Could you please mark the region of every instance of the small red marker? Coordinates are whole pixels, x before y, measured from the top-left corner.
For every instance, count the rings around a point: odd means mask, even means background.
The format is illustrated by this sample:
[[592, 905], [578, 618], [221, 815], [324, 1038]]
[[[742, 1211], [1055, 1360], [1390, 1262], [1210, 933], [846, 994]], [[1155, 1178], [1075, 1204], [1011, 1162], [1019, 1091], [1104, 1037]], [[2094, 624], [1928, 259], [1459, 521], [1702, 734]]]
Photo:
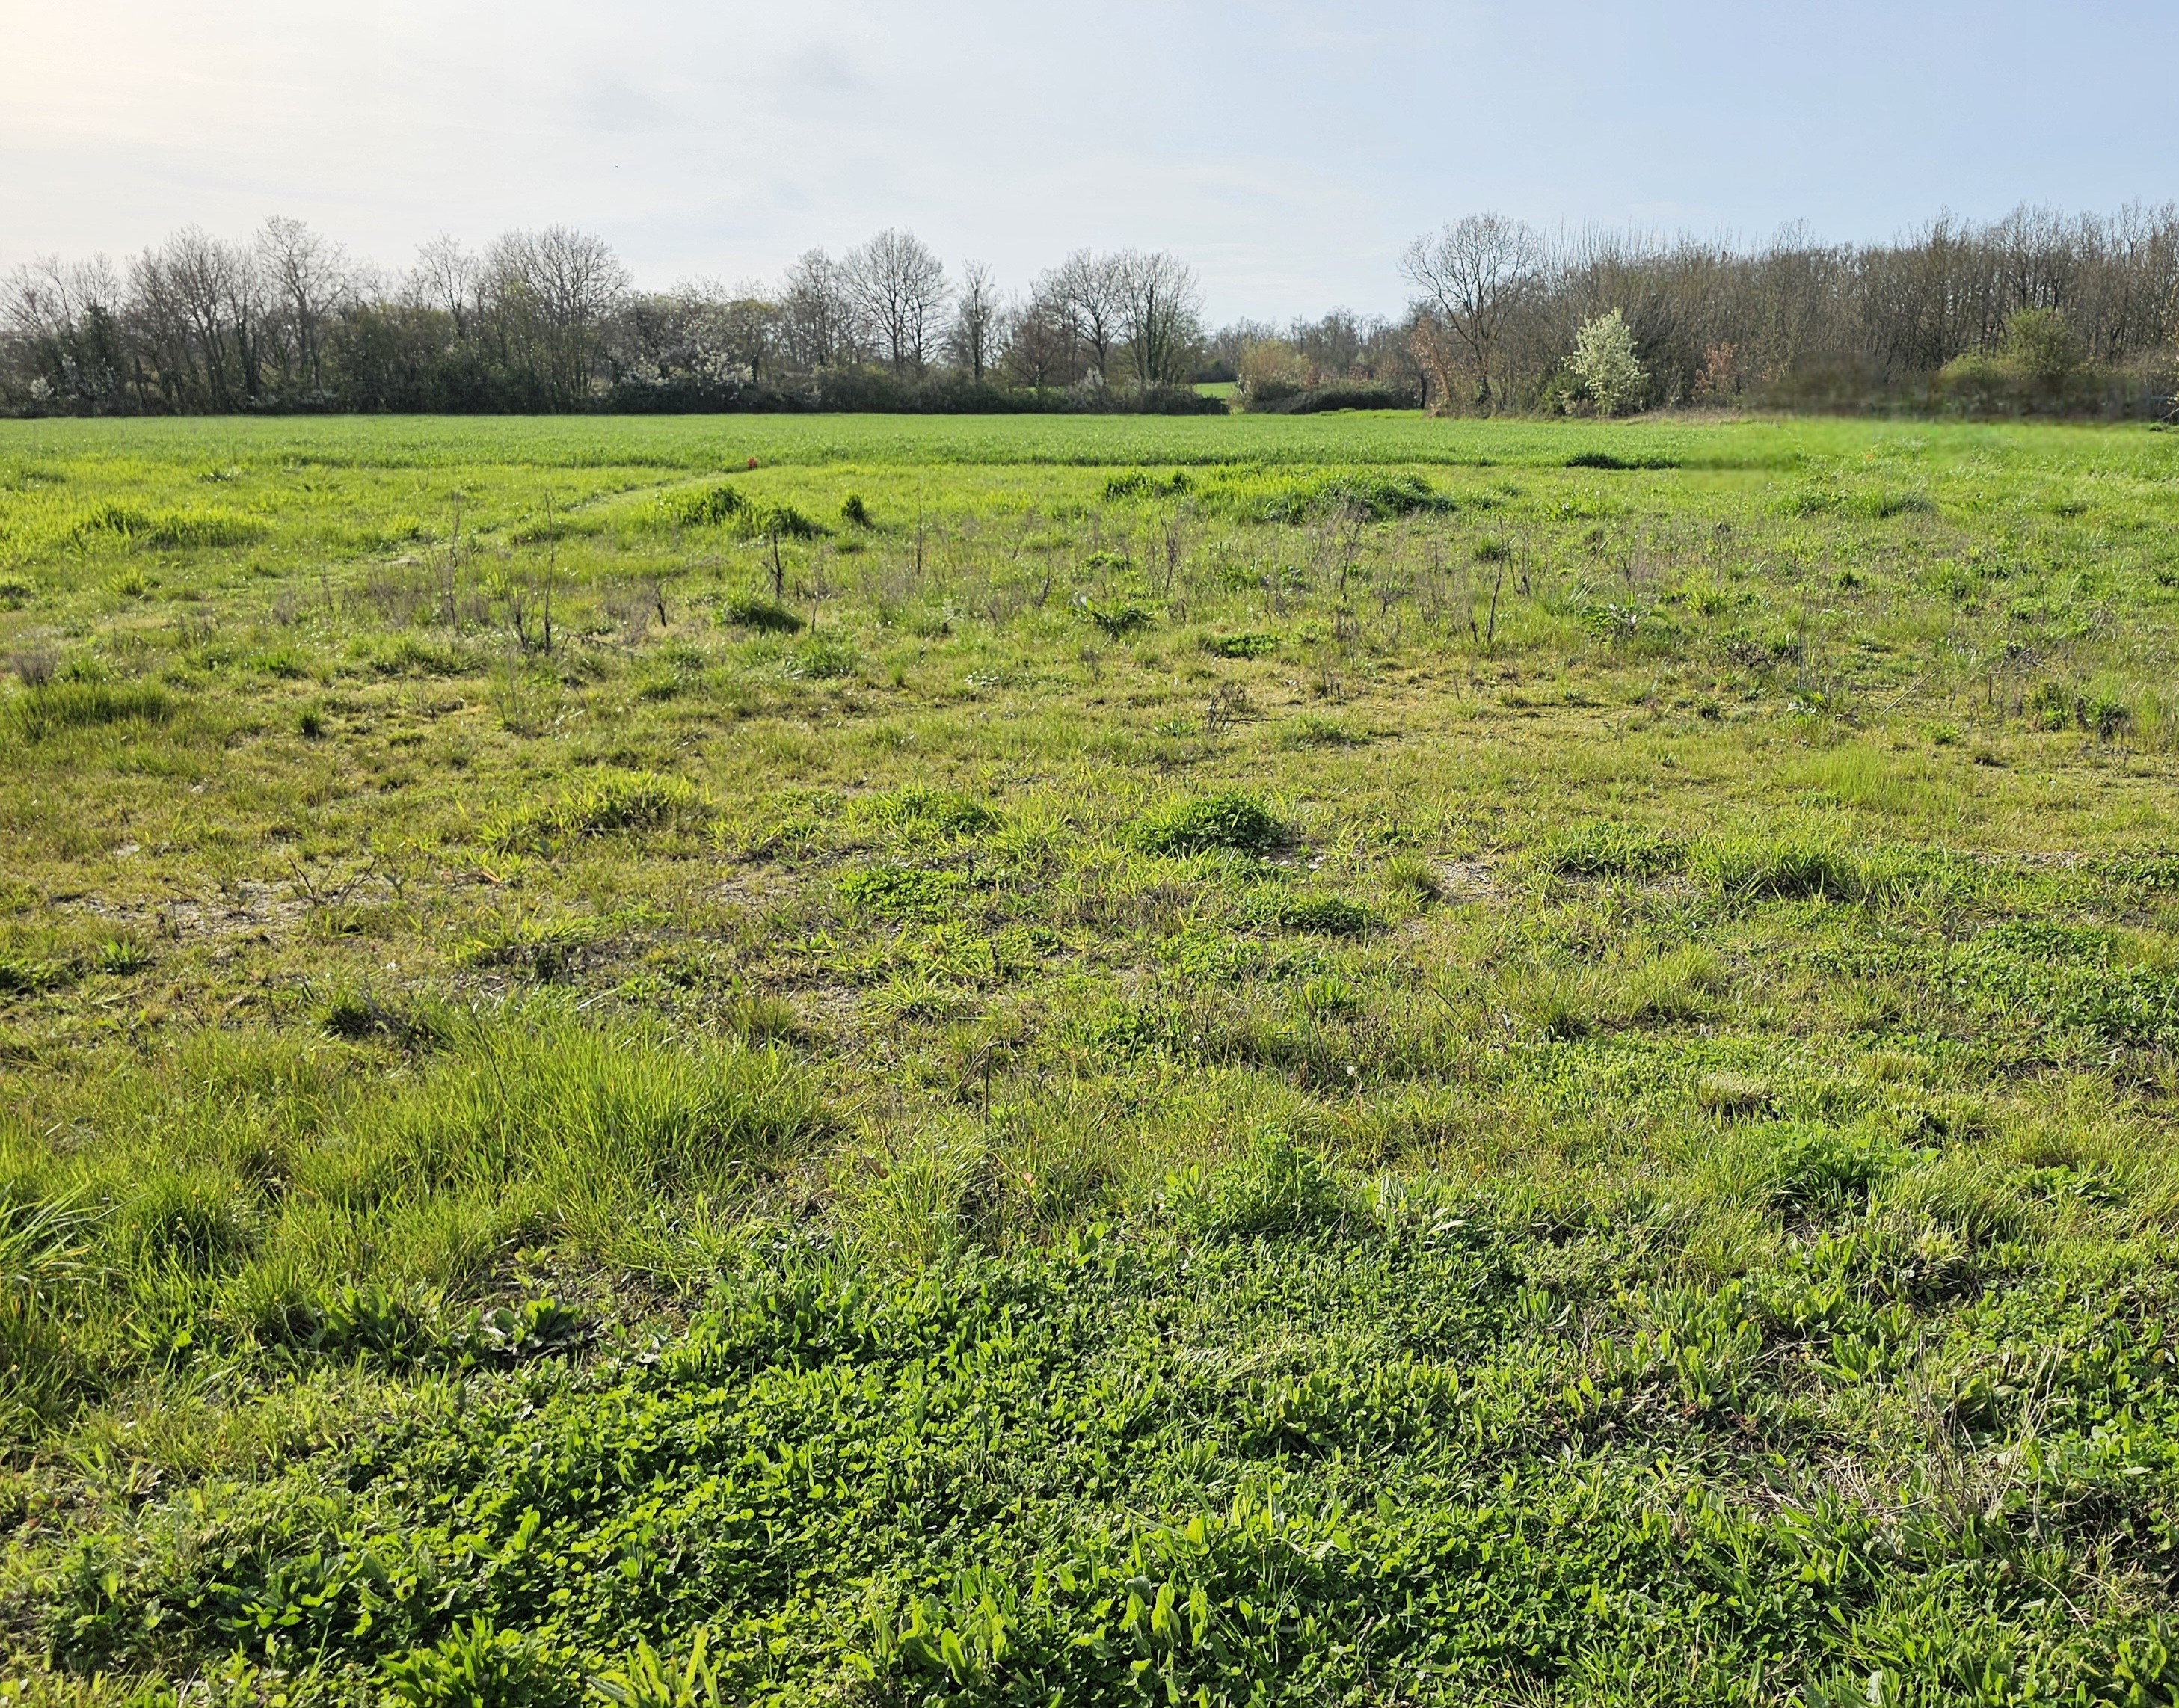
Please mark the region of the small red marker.
[[748, 459], [747, 467], [753, 470], [758, 467], [758, 459], [753, 456]]

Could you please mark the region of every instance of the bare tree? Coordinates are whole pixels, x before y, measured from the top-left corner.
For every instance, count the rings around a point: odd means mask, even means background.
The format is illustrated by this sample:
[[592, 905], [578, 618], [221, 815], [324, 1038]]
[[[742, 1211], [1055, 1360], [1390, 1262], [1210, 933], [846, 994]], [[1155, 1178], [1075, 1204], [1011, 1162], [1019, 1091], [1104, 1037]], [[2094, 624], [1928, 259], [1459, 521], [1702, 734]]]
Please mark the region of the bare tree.
[[1315, 376], [1315, 382], [1335, 382], [1356, 376], [1365, 366], [1365, 354], [1386, 331], [1386, 322], [1377, 316], [1359, 316], [1352, 310], [1342, 307], [1331, 310], [1315, 321], [1294, 321], [1286, 336]]
[[173, 235], [163, 246], [145, 250], [131, 266], [129, 292], [142, 352], [154, 367], [157, 388], [167, 407], [232, 411], [257, 395], [260, 379], [260, 299], [255, 271], [250, 253], [191, 226]]
[[911, 233], [888, 228], [849, 253], [843, 269], [855, 309], [873, 343], [883, 351], [895, 375], [922, 371], [940, 329], [940, 317], [949, 295], [941, 262]]
[[481, 277], [481, 263], [450, 234], [442, 233], [422, 244], [407, 283], [407, 294], [420, 305], [436, 309], [450, 316], [458, 336], [466, 334], [470, 313], [476, 300]]
[[563, 226], [508, 233], [493, 242], [482, 268], [486, 300], [499, 321], [503, 347], [510, 359], [529, 369], [554, 407], [566, 409], [579, 400], [590, 387], [604, 321], [628, 289], [628, 274], [605, 240]]
[[323, 343], [326, 327], [349, 297], [352, 287], [352, 268], [339, 245], [312, 231], [300, 221], [274, 215], [266, 219], [257, 237], [255, 261], [267, 295], [277, 303], [284, 332], [291, 344], [293, 378], [315, 393], [324, 391]]
[[1084, 354], [1069, 305], [1046, 281], [1008, 317], [1003, 363], [1016, 382], [1038, 390], [1073, 384], [1084, 373]]
[[820, 248], [806, 251], [788, 270], [779, 299], [779, 330], [782, 350], [790, 365], [810, 373], [850, 360], [854, 357], [853, 311], [843, 269]]
[[1039, 283], [1039, 288], [1065, 305], [1077, 338], [1089, 358], [1090, 369], [1100, 383], [1110, 382], [1111, 360], [1121, 338], [1124, 300], [1119, 257], [1096, 257], [1085, 250], [1076, 252]]
[[1469, 215], [1444, 227], [1434, 238], [1416, 238], [1402, 255], [1402, 274], [1422, 292], [1428, 318], [1462, 354], [1473, 380], [1474, 403], [1487, 412], [1494, 404], [1493, 380], [1501, 340], [1517, 303], [1540, 260], [1540, 244], [1528, 225], [1494, 213]]
[[777, 347], [782, 318], [781, 306], [766, 297], [760, 287], [745, 283], [716, 306], [714, 325], [720, 350], [733, 370], [745, 373], [752, 384], [762, 384]]
[[973, 381], [980, 385], [996, 360], [1003, 340], [1004, 311], [989, 266], [973, 261], [963, 263], [961, 285], [955, 297], [955, 315], [947, 338], [947, 354], [955, 365], [967, 371]]
[[1129, 250], [1114, 257], [1111, 271], [1119, 309], [1119, 327], [1139, 389], [1184, 380], [1201, 333], [1201, 294], [1193, 273], [1168, 251], [1143, 253]]

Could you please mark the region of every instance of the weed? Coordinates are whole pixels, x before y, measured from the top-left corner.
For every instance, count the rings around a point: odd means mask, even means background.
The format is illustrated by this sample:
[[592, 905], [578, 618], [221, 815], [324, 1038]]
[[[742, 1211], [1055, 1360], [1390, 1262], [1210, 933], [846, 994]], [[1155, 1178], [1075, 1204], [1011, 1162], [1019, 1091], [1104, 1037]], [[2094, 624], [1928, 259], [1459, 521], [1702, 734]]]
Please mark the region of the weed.
[[1622, 824], [1589, 821], [1556, 834], [1542, 850], [1542, 859], [1551, 870], [1571, 877], [1627, 876], [1652, 878], [1684, 870], [1688, 855], [1682, 844], [1672, 837]]
[[667, 521], [691, 526], [708, 526], [722, 524], [747, 513], [751, 508], [743, 493], [731, 483], [719, 482], [704, 487], [678, 490], [661, 495], [659, 503], [659, 513]]
[[29, 995], [64, 985], [69, 976], [69, 968], [60, 962], [19, 955], [0, 956], [0, 995]]
[[1291, 831], [1271, 810], [1252, 797], [1234, 792], [1203, 797], [1176, 799], [1137, 821], [1130, 832], [1135, 845], [1149, 852], [1169, 854], [1188, 854], [1221, 849], [1254, 854], [1268, 854], [1293, 840]]
[[1298, 749], [1362, 746], [1369, 739], [1338, 721], [1312, 713], [1303, 713], [1282, 724], [1278, 736], [1282, 745]]
[[49, 688], [58, 671], [59, 657], [57, 650], [49, 645], [38, 645], [9, 653], [7, 661], [7, 669], [26, 689], [39, 690]]
[[952, 916], [967, 885], [960, 873], [896, 866], [881, 866], [852, 870], [843, 875], [839, 885], [841, 898], [848, 907], [875, 917], [936, 922]]
[[519, 808], [486, 827], [482, 839], [489, 848], [549, 852], [555, 844], [569, 838], [620, 832], [652, 832], [676, 827], [702, 828], [711, 816], [700, 793], [688, 780], [648, 772], [631, 772], [604, 778], [549, 800]]
[[1101, 608], [1084, 600], [1081, 607], [1084, 617], [1108, 640], [1116, 640], [1148, 628], [1151, 622], [1150, 614], [1139, 605], [1128, 603], [1109, 608]]
[[52, 739], [65, 733], [119, 725], [153, 726], [166, 723], [174, 716], [174, 703], [166, 692], [155, 685], [56, 680], [0, 704], [11, 732], [22, 741], [35, 743]]
[[1263, 906], [1260, 912], [1268, 921], [1286, 929], [1337, 936], [1358, 936], [1381, 927], [1383, 921], [1369, 909], [1344, 898], [1330, 894], [1308, 894], [1276, 898]]
[[1274, 634], [1251, 631], [1221, 636], [1205, 636], [1202, 644], [1205, 650], [1216, 656], [1231, 659], [1250, 659], [1268, 656], [1276, 652], [1281, 645], [1281, 638]]
[[1137, 470], [1114, 475], [1105, 481], [1101, 496], [1108, 502], [1137, 498], [1183, 495], [1192, 490], [1194, 483], [1187, 471], [1176, 470], [1161, 478], [1146, 470]]
[[1399, 854], [1386, 862], [1386, 884], [1397, 892], [1403, 892], [1424, 903], [1441, 898], [1445, 892], [1445, 880], [1436, 866], [1425, 858], [1412, 854]]
[[1617, 470], [1667, 469], [1679, 467], [1677, 461], [1666, 457], [1649, 456], [1628, 457], [1601, 451], [1587, 451], [1575, 453], [1566, 459], [1565, 465], [1569, 468]]
[[768, 634], [793, 634], [804, 626], [803, 618], [778, 604], [757, 596], [736, 596], [727, 601], [721, 608], [721, 620], [728, 624]]
[[1257, 1134], [1240, 1156], [1212, 1171], [1175, 1176], [1168, 1183], [1168, 1199], [1184, 1225], [1200, 1233], [1229, 1238], [1296, 1231], [1339, 1221], [1355, 1212], [1355, 1198], [1322, 1158], [1285, 1134], [1273, 1132]]
[[489, 1620], [479, 1616], [433, 1645], [387, 1658], [381, 1669], [389, 1700], [409, 1708], [572, 1708], [581, 1699], [579, 1689], [535, 1639], [519, 1631], [496, 1629]]
[[1862, 865], [1843, 849], [1825, 843], [1787, 840], [1758, 839], [1723, 843], [1704, 850], [1703, 873], [1720, 892], [1742, 900], [1809, 899], [1852, 902], [1867, 893], [1869, 881]]
[[827, 681], [853, 677], [863, 666], [860, 656], [853, 646], [829, 638], [811, 638], [799, 647], [790, 657], [790, 668], [793, 673], [813, 680]]
[[96, 955], [98, 970], [110, 976], [127, 977], [144, 970], [151, 964], [151, 954], [142, 944], [126, 939], [107, 939], [99, 945]]

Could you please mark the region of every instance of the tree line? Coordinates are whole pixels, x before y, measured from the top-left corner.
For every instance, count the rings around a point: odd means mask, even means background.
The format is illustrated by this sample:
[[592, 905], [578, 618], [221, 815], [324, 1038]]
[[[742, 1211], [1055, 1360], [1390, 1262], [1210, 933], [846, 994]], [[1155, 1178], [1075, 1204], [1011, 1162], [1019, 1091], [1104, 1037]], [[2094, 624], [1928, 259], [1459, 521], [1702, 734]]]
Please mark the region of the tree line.
[[1583, 381], [1582, 338], [1616, 339], [1601, 323], [1620, 316], [1641, 374], [1627, 390], [1629, 407], [1703, 404], [1836, 409], [1915, 405], [1978, 412], [2138, 413], [2169, 409], [2179, 338], [2179, 209], [2135, 206], [2109, 216], [2026, 209], [1981, 225], [1944, 215], [1894, 243], [1864, 245], [1819, 244], [1797, 228], [1754, 250], [1686, 236], [1652, 239], [1591, 233], [1554, 239], [1502, 215], [1471, 215], [1413, 241], [1401, 257], [1403, 275], [1416, 292], [1409, 326], [1412, 352], [1448, 406], [1468, 410], [1581, 409], [1597, 405]]
[[315, 410], [519, 412], [821, 408], [1218, 408], [1188, 387], [1205, 348], [1200, 288], [1191, 270], [1166, 251], [1078, 252], [1039, 276], [1018, 298], [1002, 295], [989, 267], [970, 261], [955, 276], [911, 233], [886, 229], [837, 258], [819, 249], [803, 255], [776, 284], [688, 283], [666, 292], [642, 292], [603, 239], [563, 227], [508, 233], [477, 251], [444, 236], [425, 244], [407, 272], [386, 276], [296, 220], [274, 217], [244, 243], [187, 228], [118, 267], [102, 257], [74, 264], [47, 258], [17, 270], [0, 292], [0, 405], [19, 413], [181, 413]]
[[1241, 408], [1424, 407], [1447, 412], [1600, 412], [1681, 405], [1955, 409], [1969, 413], [2138, 414], [2170, 408], [2179, 329], [2179, 211], [2132, 206], [2110, 216], [2028, 209], [1982, 225], [1945, 216], [1890, 244], [1822, 244], [1796, 228], [1754, 249], [1694, 238], [1547, 233], [1499, 214], [1469, 215], [1413, 241], [1400, 259], [1413, 298], [1397, 318], [1333, 310], [1314, 320], [1207, 327], [1196, 277], [1170, 252], [1078, 250], [1013, 294], [974, 261], [952, 272], [910, 232], [887, 229], [837, 256], [813, 249], [771, 283], [639, 290], [606, 242], [565, 227], [508, 233], [475, 251], [443, 236], [424, 245], [407, 271], [383, 273], [294, 219], [271, 218], [246, 242], [185, 229], [127, 262], [37, 261], [0, 286], [0, 409], [16, 413], [189, 413], [262, 410], [535, 411], [776, 409], [1222, 409], [1189, 382], [1231, 381]]

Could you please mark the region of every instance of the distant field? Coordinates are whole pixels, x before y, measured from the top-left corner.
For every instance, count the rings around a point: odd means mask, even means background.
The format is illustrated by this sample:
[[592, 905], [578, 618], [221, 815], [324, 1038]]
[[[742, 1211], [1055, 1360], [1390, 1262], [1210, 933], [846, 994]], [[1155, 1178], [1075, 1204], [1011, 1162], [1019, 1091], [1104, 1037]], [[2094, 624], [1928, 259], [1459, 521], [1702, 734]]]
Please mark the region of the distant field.
[[11, 464], [85, 457], [194, 474], [215, 459], [251, 464], [397, 469], [482, 465], [711, 470], [757, 457], [767, 463], [1061, 464], [1380, 462], [1480, 466], [1556, 466], [1583, 453], [1684, 462], [1691, 466], [1774, 470], [1870, 457], [1962, 475], [1990, 464], [2011, 471], [2160, 479], [2179, 467], [2179, 438], [2154, 430], [1786, 419], [1721, 421], [1659, 419], [1609, 424], [1438, 420], [1399, 411], [1181, 417], [793, 415], [630, 417], [369, 417], [0, 421], [0, 441]]
[[1273, 418], [692, 418], [0, 422], [0, 1702], [724, 1702], [2162, 1703], [2179, 1699], [2179, 1401], [2172, 1256], [2179, 1225], [2179, 433], [1854, 421], [1450, 422], [1402, 414]]

